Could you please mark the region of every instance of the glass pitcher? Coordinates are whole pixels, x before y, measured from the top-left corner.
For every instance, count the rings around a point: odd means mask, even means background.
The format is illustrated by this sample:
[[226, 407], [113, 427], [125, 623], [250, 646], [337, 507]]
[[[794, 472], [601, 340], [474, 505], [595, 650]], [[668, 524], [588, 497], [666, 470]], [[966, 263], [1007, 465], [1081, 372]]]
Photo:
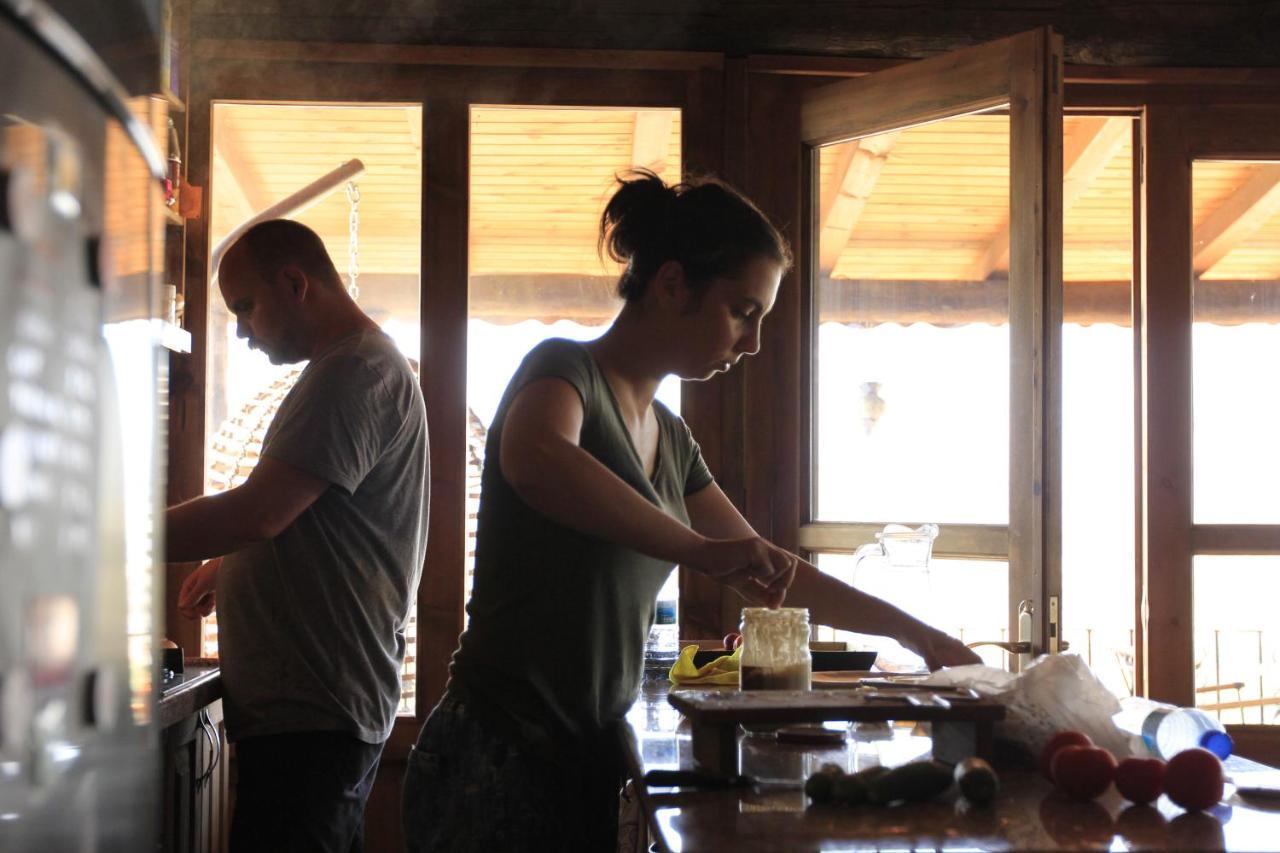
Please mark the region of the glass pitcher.
[[[934, 623], [933, 591], [930, 574], [930, 561], [934, 542], [939, 532], [939, 525], [928, 523], [914, 529], [900, 524], [889, 524], [876, 535], [876, 541], [859, 547], [854, 554], [851, 583], [859, 590], [885, 600], [927, 623]], [[866, 637], [867, 645], [880, 651], [876, 666], [889, 671], [915, 670], [923, 664], [920, 658], [893, 641], [883, 637]]]

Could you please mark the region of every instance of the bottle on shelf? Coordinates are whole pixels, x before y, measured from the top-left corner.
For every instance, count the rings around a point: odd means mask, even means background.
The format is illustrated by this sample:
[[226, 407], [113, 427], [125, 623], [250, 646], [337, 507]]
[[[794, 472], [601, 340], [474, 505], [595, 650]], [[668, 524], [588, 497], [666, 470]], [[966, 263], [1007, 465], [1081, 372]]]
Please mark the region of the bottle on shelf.
[[678, 630], [678, 572], [674, 570], [659, 592], [656, 603], [656, 618], [649, 634], [646, 651], [650, 653], [667, 654], [674, 654], [679, 651]]
[[1174, 706], [1139, 697], [1129, 697], [1122, 701], [1122, 710], [1112, 718], [1118, 727], [1140, 737], [1148, 750], [1155, 756], [1166, 760], [1186, 749], [1203, 747], [1224, 760], [1232, 754], [1233, 741], [1220, 722], [1200, 709]]
[[181, 182], [181, 170], [182, 166], [181, 151], [181, 146], [175, 124], [171, 117], [167, 119], [168, 141], [167, 167], [165, 181], [165, 205], [172, 209], [177, 209]]

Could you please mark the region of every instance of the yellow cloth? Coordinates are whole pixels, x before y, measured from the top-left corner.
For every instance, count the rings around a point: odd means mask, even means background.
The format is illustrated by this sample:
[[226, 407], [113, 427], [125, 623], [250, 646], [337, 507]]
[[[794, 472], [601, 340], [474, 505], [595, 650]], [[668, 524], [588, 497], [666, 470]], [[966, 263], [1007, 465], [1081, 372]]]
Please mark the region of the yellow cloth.
[[694, 665], [694, 657], [699, 648], [695, 645], [688, 645], [682, 649], [677, 660], [670, 669], [669, 680], [676, 685], [738, 685], [741, 645], [731, 653], [717, 658], [699, 668]]

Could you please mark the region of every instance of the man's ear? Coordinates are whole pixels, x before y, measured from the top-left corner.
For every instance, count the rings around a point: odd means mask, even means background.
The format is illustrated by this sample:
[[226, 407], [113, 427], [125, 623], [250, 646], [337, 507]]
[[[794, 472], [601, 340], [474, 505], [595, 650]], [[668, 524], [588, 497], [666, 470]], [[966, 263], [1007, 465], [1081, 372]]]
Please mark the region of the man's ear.
[[296, 265], [286, 264], [280, 270], [277, 281], [285, 286], [291, 299], [301, 302], [308, 296], [310, 282], [306, 273]]

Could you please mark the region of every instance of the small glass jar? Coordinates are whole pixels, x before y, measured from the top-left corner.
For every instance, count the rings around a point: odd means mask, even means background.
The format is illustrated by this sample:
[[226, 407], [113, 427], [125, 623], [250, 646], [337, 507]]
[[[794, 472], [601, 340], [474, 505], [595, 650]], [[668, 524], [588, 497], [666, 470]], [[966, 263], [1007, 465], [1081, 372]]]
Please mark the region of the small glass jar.
[[741, 628], [743, 642], [740, 664], [740, 689], [745, 690], [810, 690], [812, 664], [809, 648], [809, 611], [805, 608], [776, 608], [750, 607], [742, 609]]

